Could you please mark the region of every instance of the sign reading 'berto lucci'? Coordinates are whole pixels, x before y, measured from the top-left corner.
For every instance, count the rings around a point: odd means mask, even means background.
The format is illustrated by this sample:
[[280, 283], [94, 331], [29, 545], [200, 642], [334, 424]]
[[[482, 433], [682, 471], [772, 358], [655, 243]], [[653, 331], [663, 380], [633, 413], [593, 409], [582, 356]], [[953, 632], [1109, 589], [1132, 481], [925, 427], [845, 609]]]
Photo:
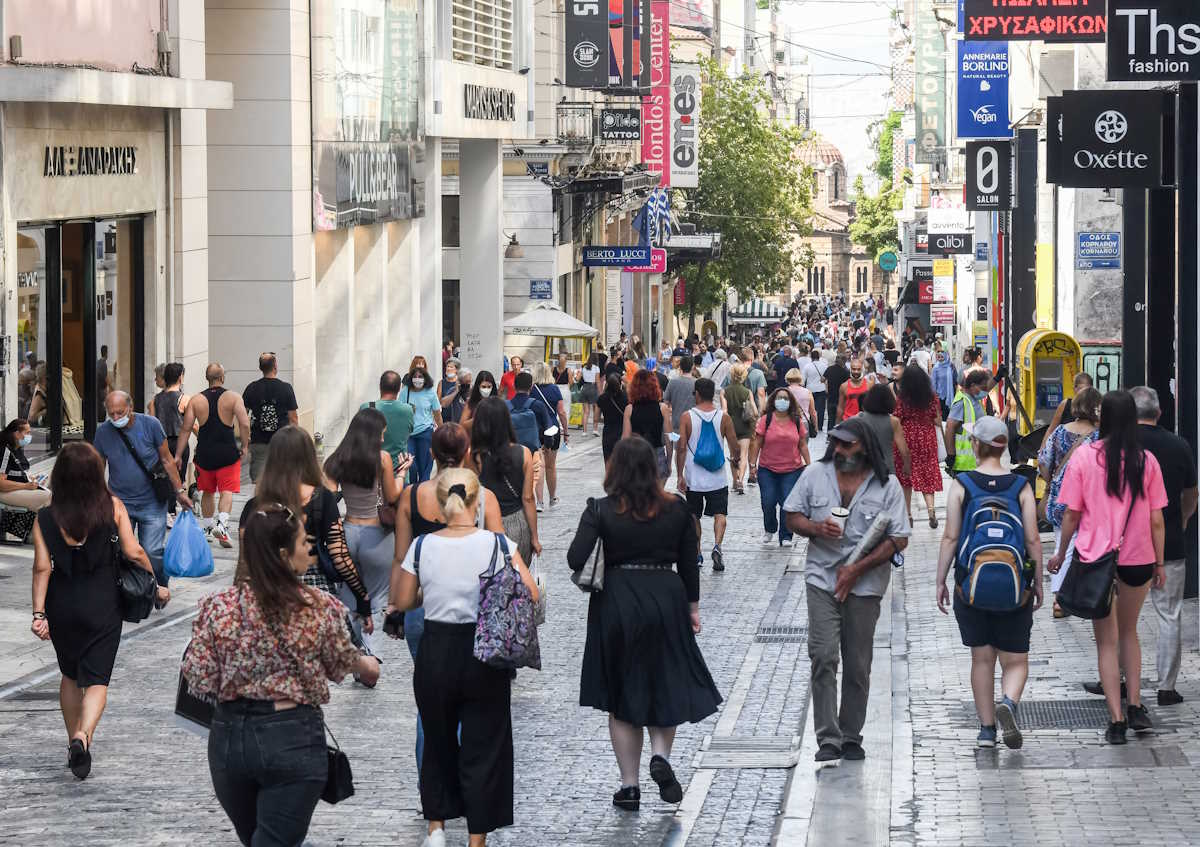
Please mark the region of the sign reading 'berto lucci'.
[[1195, 0], [1109, 0], [1107, 52], [1107, 77], [1113, 81], [1155, 81], [1200, 80], [1200, 3]]
[[584, 246], [582, 250], [582, 264], [586, 267], [607, 267], [646, 266], [650, 264], [651, 258], [651, 248], [647, 246]]
[[1066, 43], [1104, 42], [1107, 28], [1105, 0], [964, 0], [964, 40], [1030, 40]]
[[1173, 184], [1173, 162], [1163, 157], [1163, 115], [1173, 109], [1174, 93], [1160, 90], [1127, 91], [1109, 90], [1105, 91], [1067, 91], [1060, 97], [1048, 97], [1047, 180], [1064, 187], [1083, 188], [1156, 188]]

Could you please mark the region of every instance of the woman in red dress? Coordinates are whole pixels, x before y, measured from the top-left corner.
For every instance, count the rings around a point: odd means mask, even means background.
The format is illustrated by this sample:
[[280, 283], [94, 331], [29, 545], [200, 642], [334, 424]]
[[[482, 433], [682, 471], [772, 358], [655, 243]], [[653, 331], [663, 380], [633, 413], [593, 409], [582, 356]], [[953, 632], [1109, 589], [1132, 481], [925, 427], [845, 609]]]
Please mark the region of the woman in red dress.
[[925, 499], [930, 527], [936, 528], [938, 524], [934, 504], [934, 494], [942, 490], [941, 470], [938, 452], [938, 439], [942, 429], [941, 411], [929, 377], [920, 367], [910, 364], [904, 370], [898, 384], [898, 400], [894, 413], [900, 420], [911, 458], [911, 477], [906, 477], [899, 471], [904, 467], [897, 456], [897, 476], [903, 488], [910, 524], [912, 520], [911, 498], [913, 490], [920, 492]]

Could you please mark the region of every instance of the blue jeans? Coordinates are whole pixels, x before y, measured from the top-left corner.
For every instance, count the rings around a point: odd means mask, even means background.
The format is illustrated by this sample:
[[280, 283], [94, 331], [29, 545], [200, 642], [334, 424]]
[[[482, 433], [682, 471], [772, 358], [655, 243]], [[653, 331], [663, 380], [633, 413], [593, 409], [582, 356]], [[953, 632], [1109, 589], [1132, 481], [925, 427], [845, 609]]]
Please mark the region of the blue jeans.
[[408, 441], [408, 451], [413, 457], [413, 462], [410, 471], [410, 482], [414, 484], [428, 480], [431, 475], [433, 464], [431, 446], [433, 430], [429, 428], [423, 432], [411, 435]]
[[764, 518], [764, 530], [770, 534], [778, 531], [781, 544], [791, 540], [793, 535], [786, 525], [786, 519], [782, 512], [782, 505], [801, 476], [803, 468], [783, 473], [772, 471], [760, 465], [758, 472], [758, 483]]
[[[419, 643], [424, 632], [424, 611], [422, 607], [405, 612], [404, 618], [404, 635], [410, 654], [415, 661], [417, 655]], [[416, 750], [417, 770], [419, 775], [424, 751], [424, 736], [422, 723], [419, 710], [417, 714], [416, 737]]]
[[131, 523], [141, 545], [149, 557], [159, 586], [167, 586], [169, 579], [163, 568], [163, 559], [167, 529], [167, 514], [166, 505], [157, 504], [141, 507], [126, 506]]

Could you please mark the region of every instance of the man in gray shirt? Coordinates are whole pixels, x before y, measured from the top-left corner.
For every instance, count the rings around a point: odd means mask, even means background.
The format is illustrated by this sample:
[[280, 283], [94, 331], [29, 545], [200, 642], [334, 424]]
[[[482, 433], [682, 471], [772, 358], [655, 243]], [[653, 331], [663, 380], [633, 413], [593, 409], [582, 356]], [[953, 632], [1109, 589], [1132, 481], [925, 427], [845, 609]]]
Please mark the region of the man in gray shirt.
[[679, 424], [682, 415], [695, 406], [695, 377], [693, 373], [694, 361], [692, 356], [686, 354], [680, 358], [679, 367], [680, 375], [670, 379], [663, 395], [663, 400], [671, 407], [673, 431], [678, 432]]
[[[855, 417], [829, 430], [829, 447], [823, 459], [807, 468], [783, 504], [790, 530], [810, 538], [805, 568], [809, 629], [808, 638], [814, 723], [819, 749], [814, 759], [819, 762], [838, 759], [859, 760], [865, 758], [861, 734], [866, 715], [875, 628], [882, 598], [889, 584], [892, 558], [905, 549], [911, 528], [907, 519], [902, 490], [895, 476], [889, 476], [881, 445], [865, 422]], [[879, 518], [884, 524], [882, 537], [852, 562], [848, 559]], [[843, 665], [842, 701], [839, 710], [837, 680], [839, 657]]]

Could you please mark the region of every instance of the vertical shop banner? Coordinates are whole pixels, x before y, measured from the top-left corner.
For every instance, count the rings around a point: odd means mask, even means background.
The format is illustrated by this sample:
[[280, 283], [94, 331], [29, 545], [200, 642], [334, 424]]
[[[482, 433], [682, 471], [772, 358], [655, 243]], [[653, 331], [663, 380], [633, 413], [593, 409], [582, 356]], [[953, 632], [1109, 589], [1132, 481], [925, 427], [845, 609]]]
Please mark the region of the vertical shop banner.
[[699, 170], [698, 153], [698, 125], [701, 101], [701, 79], [699, 65], [677, 64], [671, 68], [671, 163], [671, 186], [678, 188], [697, 187]]
[[1009, 74], [1010, 70], [1008, 46], [1006, 42], [974, 42], [958, 41], [957, 90], [957, 134], [958, 138], [983, 139], [1010, 139], [1013, 135], [1009, 122]]
[[622, 329], [623, 312], [622, 305], [622, 270], [618, 267], [604, 268], [605, 280], [605, 346], [609, 347], [617, 343]]
[[917, 7], [915, 59], [916, 74], [915, 108], [917, 136], [916, 163], [939, 164], [946, 160], [946, 92], [945, 88], [946, 66], [945, 41], [931, 0], [919, 0]]
[[565, 11], [565, 54], [566, 58], [565, 81], [568, 86], [584, 88], [602, 88], [608, 84], [609, 40], [608, 11], [601, 4], [600, 0], [568, 0]]
[[649, 72], [650, 93], [642, 98], [642, 161], [650, 172], [660, 173], [660, 186], [665, 188], [671, 186], [670, 149], [670, 100], [671, 76], [669, 42], [670, 0], [657, 0], [651, 4], [651, 30]]
[[686, 305], [686, 281], [683, 277], [679, 277], [674, 288], [674, 297], [673, 302], [675, 306], [682, 306]]

